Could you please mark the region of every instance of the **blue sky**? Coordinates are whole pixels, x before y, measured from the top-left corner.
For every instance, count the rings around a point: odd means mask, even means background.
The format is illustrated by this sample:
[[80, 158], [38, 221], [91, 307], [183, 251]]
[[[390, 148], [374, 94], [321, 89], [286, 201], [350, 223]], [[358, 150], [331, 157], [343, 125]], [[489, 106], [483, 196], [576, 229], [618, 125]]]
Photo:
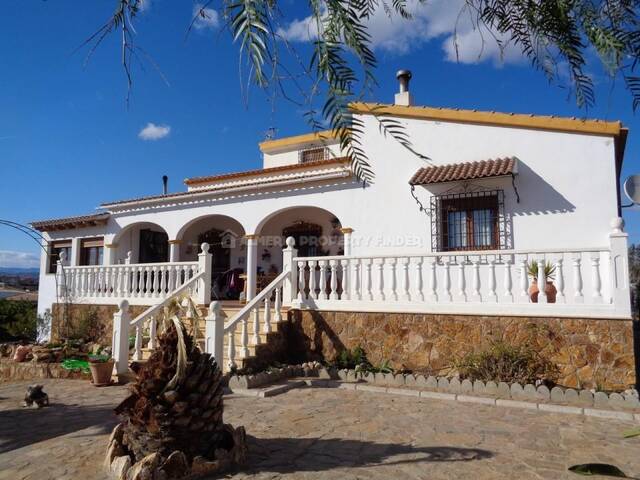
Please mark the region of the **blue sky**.
[[[88, 213], [105, 201], [161, 192], [161, 175], [168, 174], [170, 191], [183, 190], [182, 180], [186, 177], [257, 168], [262, 164], [258, 145], [270, 128], [276, 128], [278, 136], [308, 132], [302, 108], [252, 89], [247, 100], [241, 93], [238, 53], [215, 10], [184, 38], [196, 3], [171, 0], [148, 0], [144, 11], [136, 21], [136, 40], [162, 72], [166, 82], [150, 62], [134, 69], [134, 83], [128, 108], [117, 35], [108, 37], [85, 66], [86, 49], [73, 53], [111, 14], [115, 1], [93, 2], [25, 0], [5, 10], [0, 18], [0, 166], [0, 218], [25, 223], [40, 219]], [[550, 84], [511, 48], [502, 63], [495, 47], [487, 43], [479, 62], [478, 34], [464, 25], [458, 30], [459, 62], [454, 57], [451, 38], [458, 0], [433, 0], [433, 4], [409, 25], [380, 16], [373, 19], [371, 28], [379, 64], [377, 70], [378, 86], [366, 99], [391, 103], [396, 87], [395, 72], [400, 68], [410, 68], [415, 76], [411, 88], [417, 103], [435, 106], [570, 116], [585, 116], [621, 121], [631, 129], [622, 178], [639, 171], [640, 137], [628, 94], [620, 83], [613, 85], [594, 67], [598, 105], [587, 113], [578, 109], [565, 88]], [[0, 226], [0, 266], [33, 266], [39, 249], [27, 236]], [[308, 37], [313, 35], [300, 4], [285, 0], [282, 33], [294, 44], [307, 64]], [[625, 217], [632, 242], [640, 241], [640, 213], [627, 210]]]

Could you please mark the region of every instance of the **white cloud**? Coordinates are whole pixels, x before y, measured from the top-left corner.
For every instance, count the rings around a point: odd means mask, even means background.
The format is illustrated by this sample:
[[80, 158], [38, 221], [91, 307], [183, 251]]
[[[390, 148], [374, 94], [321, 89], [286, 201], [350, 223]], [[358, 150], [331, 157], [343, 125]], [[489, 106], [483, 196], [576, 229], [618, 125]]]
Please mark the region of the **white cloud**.
[[287, 40], [294, 42], [303, 42], [315, 40], [318, 35], [318, 23], [311, 17], [304, 18], [306, 19], [292, 21], [286, 28], [279, 28], [276, 33]]
[[139, 0], [138, 6], [139, 10], [139, 11], [143, 12], [147, 11], [151, 8], [152, 2], [152, 0]]
[[[524, 59], [520, 50], [507, 42], [505, 38], [500, 38], [503, 42], [502, 49], [493, 36], [485, 27], [477, 25], [469, 11], [465, 8], [466, 0], [433, 0], [427, 3], [420, 3], [416, 0], [408, 0], [407, 7], [414, 17], [408, 20], [394, 14], [390, 19], [383, 8], [378, 8], [368, 22], [368, 30], [371, 37], [372, 45], [375, 50], [401, 55], [409, 53], [421, 47], [426, 43], [432, 41], [440, 40], [445, 59], [449, 61], [458, 61], [462, 63], [478, 63], [484, 61], [491, 61], [497, 65], [520, 62]], [[308, 17], [301, 20], [295, 20], [278, 32], [289, 41], [308, 41], [317, 38], [318, 30], [312, 18]]]
[[40, 259], [39, 255], [33, 253], [14, 251], [0, 250], [0, 267], [9, 268], [37, 268], [40, 264]]
[[194, 18], [193, 27], [198, 30], [211, 29], [217, 28], [219, 25], [219, 16], [216, 10], [209, 8], [204, 7], [204, 9], [202, 4], [195, 4], [193, 10], [193, 14]]
[[151, 122], [150, 122], [139, 132], [138, 137], [143, 140], [151, 140], [153, 141], [161, 139], [169, 135], [171, 127], [167, 125], [157, 125]]

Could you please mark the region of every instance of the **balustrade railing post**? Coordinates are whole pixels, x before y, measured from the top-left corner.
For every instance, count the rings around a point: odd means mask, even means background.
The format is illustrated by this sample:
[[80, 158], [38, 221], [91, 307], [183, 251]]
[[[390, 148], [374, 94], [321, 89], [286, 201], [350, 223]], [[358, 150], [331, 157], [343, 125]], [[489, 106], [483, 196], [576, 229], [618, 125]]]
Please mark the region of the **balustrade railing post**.
[[537, 260], [538, 271], [537, 276], [537, 284], [539, 292], [538, 295], [538, 303], [547, 303], [547, 296], [545, 291], [546, 287], [546, 280], [545, 265], [546, 263], [543, 258]]
[[629, 284], [628, 249], [628, 234], [623, 231], [624, 227], [624, 222], [622, 218], [618, 217], [613, 219], [611, 223], [612, 230], [609, 236], [610, 247], [609, 274], [611, 293], [611, 297], [614, 309], [617, 314], [629, 318], [631, 315], [631, 304]]
[[221, 307], [221, 302], [217, 301], [212, 301], [209, 306], [208, 314], [205, 318], [205, 352], [212, 354], [221, 370], [223, 368], [224, 344], [224, 316]]
[[583, 283], [581, 269], [581, 254], [576, 252], [573, 262], [573, 269], [574, 299], [574, 303], [580, 304], [584, 303], [584, 298], [582, 290], [583, 288]]
[[504, 289], [503, 302], [507, 303], [511, 303], [514, 301], [513, 290], [512, 271], [512, 267], [513, 261], [510, 255], [504, 259]]
[[122, 300], [119, 305], [119, 310], [113, 315], [112, 355], [114, 362], [114, 372], [121, 381], [121, 376], [127, 374], [128, 370], [129, 350], [129, 332], [131, 320], [129, 309], [129, 304], [127, 300]]
[[492, 302], [497, 302], [496, 284], [497, 284], [495, 272], [495, 259], [491, 259], [488, 263], [489, 270], [488, 287], [489, 292], [488, 293], [488, 300]]
[[565, 303], [566, 299], [564, 291], [565, 287], [564, 275], [563, 266], [563, 258], [561, 257], [557, 259], [555, 266], [556, 268], [555, 272], [556, 280], [555, 284], [557, 289], [556, 303]]
[[274, 292], [275, 296], [274, 305], [275, 314], [274, 319], [276, 323], [278, 323], [282, 321], [282, 303], [281, 296], [282, 292], [282, 288], [281, 286], [276, 288]]
[[458, 294], [459, 298], [459, 301], [466, 302], [467, 300], [466, 288], [465, 267], [465, 262], [464, 258], [459, 261], [458, 266], [458, 284], [459, 290]]
[[472, 296], [474, 301], [480, 302], [482, 299], [480, 290], [481, 286], [480, 279], [480, 259], [477, 258], [472, 262], [473, 266], [473, 291]]
[[290, 271], [289, 275], [284, 280], [282, 289], [283, 291], [283, 297], [282, 301], [285, 306], [290, 306], [293, 300], [295, 300], [297, 294], [296, 289], [298, 282], [298, 273], [297, 268], [294, 264], [293, 260], [297, 255], [297, 250], [295, 247], [295, 241], [293, 237], [288, 237], [286, 240], [286, 247], [283, 251], [283, 271]]
[[523, 256], [520, 261], [520, 293], [519, 295], [522, 302], [530, 302], [530, 297], [528, 291], [529, 286], [528, 281], [528, 266], [526, 256]]
[[133, 360], [137, 361], [142, 360], [142, 347], [143, 333], [142, 326], [140, 323], [135, 326], [135, 334], [134, 349]]
[[330, 270], [331, 274], [330, 285], [330, 300], [338, 300], [339, 297], [338, 294], [337, 282], [338, 278], [337, 272], [338, 272], [338, 260], [332, 260], [328, 263], [330, 263]]
[[597, 304], [602, 303], [603, 298], [602, 297], [601, 286], [600, 262], [599, 253], [594, 253], [591, 259], [592, 267], [592, 287], [593, 291], [592, 294], [593, 302]]
[[198, 303], [201, 305], [208, 305], [211, 300], [211, 283], [212, 261], [212, 255], [209, 251], [210, 247], [208, 243], [205, 242], [201, 244], [201, 252], [198, 256], [198, 273], [203, 272], [205, 273], [200, 279], [198, 283]]
[[[264, 305], [263, 312], [264, 310], [263, 316], [264, 314], [263, 323], [263, 333], [267, 334], [271, 333], [272, 329], [271, 324], [271, 312], [270, 299], [268, 294], [264, 300]], [[276, 296], [277, 294], [277, 288], [276, 290]]]

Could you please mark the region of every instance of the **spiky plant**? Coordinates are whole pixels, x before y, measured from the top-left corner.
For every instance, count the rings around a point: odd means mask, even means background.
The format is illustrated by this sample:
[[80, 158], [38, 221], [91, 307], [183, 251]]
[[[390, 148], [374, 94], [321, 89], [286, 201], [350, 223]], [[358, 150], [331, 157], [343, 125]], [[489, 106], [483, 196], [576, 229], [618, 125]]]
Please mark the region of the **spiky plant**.
[[[544, 270], [545, 278], [549, 281], [553, 281], [555, 278], [556, 267], [550, 261], [546, 261], [544, 265]], [[534, 281], [538, 279], [538, 261], [534, 259], [527, 263], [527, 269], [529, 276], [531, 276]]]
[[[215, 460], [221, 455], [221, 449], [228, 453], [234, 446], [234, 429], [223, 423], [223, 396], [222, 373], [214, 358], [200, 351], [184, 325], [175, 314], [166, 324], [164, 331], [158, 336], [158, 346], [146, 363], [132, 366], [138, 377], [131, 387], [131, 394], [115, 409], [122, 419], [122, 445], [136, 463], [154, 453], [158, 453], [163, 460], [176, 451], [182, 452], [190, 462], [197, 457]], [[244, 445], [238, 450], [243, 457]]]

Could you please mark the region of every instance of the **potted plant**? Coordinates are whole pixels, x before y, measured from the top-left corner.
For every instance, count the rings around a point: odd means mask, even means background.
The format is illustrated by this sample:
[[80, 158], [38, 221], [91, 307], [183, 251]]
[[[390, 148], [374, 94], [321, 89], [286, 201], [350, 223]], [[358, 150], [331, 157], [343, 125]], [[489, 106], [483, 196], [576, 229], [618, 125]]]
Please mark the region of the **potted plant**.
[[112, 359], [107, 355], [88, 355], [89, 368], [92, 376], [92, 383], [96, 386], [106, 386], [111, 384], [111, 380], [114, 363]]
[[[556, 267], [548, 261], [544, 263], [544, 270], [546, 281], [544, 289], [547, 299], [547, 303], [555, 303], [556, 300], [557, 290], [553, 283]], [[532, 282], [528, 291], [531, 300], [534, 304], [538, 302], [539, 288], [537, 284], [538, 274], [538, 261], [534, 259], [527, 263], [528, 274], [532, 277]]]

